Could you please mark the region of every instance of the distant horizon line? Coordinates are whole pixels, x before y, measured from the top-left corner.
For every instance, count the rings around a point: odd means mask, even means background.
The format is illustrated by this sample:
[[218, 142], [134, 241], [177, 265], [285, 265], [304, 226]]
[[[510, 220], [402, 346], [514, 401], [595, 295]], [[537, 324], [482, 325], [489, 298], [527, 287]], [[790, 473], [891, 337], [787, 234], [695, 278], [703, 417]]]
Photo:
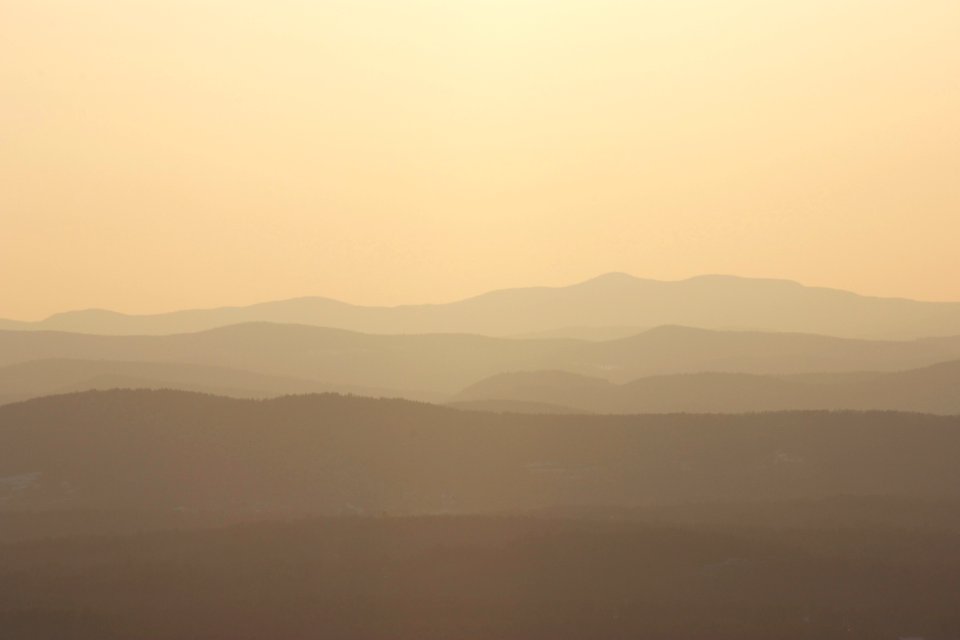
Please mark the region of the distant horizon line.
[[28, 324], [40, 323], [63, 316], [85, 313], [98, 313], [132, 318], [159, 316], [191, 311], [212, 311], [249, 308], [261, 305], [306, 300], [322, 300], [358, 308], [392, 309], [415, 307], [433, 307], [459, 303], [507, 291], [538, 290], [556, 290], [577, 287], [600, 281], [617, 279], [628, 281], [667, 284], [676, 284], [709, 279], [775, 283], [822, 291], [832, 291], [864, 298], [938, 304], [959, 304], [959, 300], [925, 299], [902, 296], [865, 294], [854, 290], [836, 287], [806, 284], [798, 280], [782, 277], [744, 276], [735, 274], [711, 272], [673, 279], [637, 276], [628, 272], [613, 270], [565, 284], [555, 285], [524, 285], [491, 289], [463, 297], [436, 302], [417, 302], [394, 304], [367, 304], [353, 302], [320, 294], [310, 294], [281, 298], [274, 298], [246, 303], [228, 304], [213, 306], [191, 306], [151, 312], [129, 312], [98, 306], [67, 309], [38, 318], [26, 319], [0, 315], [0, 321]]

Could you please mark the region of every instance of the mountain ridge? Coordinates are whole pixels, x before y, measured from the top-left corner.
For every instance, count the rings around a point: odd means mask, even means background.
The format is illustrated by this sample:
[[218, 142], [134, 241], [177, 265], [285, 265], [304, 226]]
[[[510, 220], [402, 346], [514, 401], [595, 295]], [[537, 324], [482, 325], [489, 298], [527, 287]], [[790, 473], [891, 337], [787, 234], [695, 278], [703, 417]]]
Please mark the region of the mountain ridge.
[[530, 371], [557, 369], [623, 382], [647, 375], [711, 371], [776, 374], [896, 370], [916, 368], [960, 357], [960, 337], [925, 340], [893, 341], [863, 340], [788, 333], [730, 332], [672, 327], [652, 330], [624, 339], [602, 342], [566, 339], [521, 339], [450, 333], [411, 335], [370, 334], [304, 325], [246, 323], [182, 334], [146, 336], [110, 336], [54, 331], [0, 331], [0, 367], [51, 359], [148, 362], [220, 367], [265, 375], [291, 377], [324, 384], [399, 391], [407, 398], [412, 393], [453, 394], [478, 381], [505, 371]]
[[538, 509], [577, 504], [600, 507], [730, 500], [816, 499], [839, 495], [883, 495], [934, 498], [959, 497], [960, 417], [887, 412], [785, 412], [729, 416], [680, 414], [635, 416], [529, 415], [476, 412], [396, 399], [373, 399], [329, 394], [250, 400], [174, 391], [96, 391], [38, 398], [0, 408], [0, 511], [91, 509], [224, 510], [237, 513], [400, 514], [495, 512]]
[[634, 326], [642, 329], [670, 323], [714, 329], [734, 328], [770, 331], [794, 331], [846, 337], [901, 338], [960, 334], [960, 302], [932, 302], [864, 295], [838, 289], [806, 286], [790, 280], [709, 274], [673, 281], [641, 278], [614, 271], [570, 285], [500, 289], [444, 303], [362, 306], [317, 295], [236, 306], [190, 309], [153, 314], [128, 314], [102, 309], [66, 311], [36, 322], [0, 321], [0, 327], [14, 330], [51, 329], [98, 334], [149, 335], [181, 333], [252, 321], [261, 321], [331, 327], [371, 333], [472, 333], [501, 336], [556, 332], [564, 327], [592, 328]]
[[455, 397], [454, 403], [473, 403], [478, 406], [510, 403], [535, 405], [545, 408], [556, 405], [593, 413], [630, 414], [663, 413], [718, 413], [729, 414], [773, 411], [824, 410], [889, 411], [910, 411], [946, 415], [960, 414], [960, 396], [953, 391], [960, 388], [960, 360], [953, 360], [924, 367], [894, 372], [852, 372], [841, 374], [814, 374], [768, 375], [706, 371], [695, 373], [649, 376], [619, 384], [600, 378], [560, 371], [502, 373], [470, 386]]

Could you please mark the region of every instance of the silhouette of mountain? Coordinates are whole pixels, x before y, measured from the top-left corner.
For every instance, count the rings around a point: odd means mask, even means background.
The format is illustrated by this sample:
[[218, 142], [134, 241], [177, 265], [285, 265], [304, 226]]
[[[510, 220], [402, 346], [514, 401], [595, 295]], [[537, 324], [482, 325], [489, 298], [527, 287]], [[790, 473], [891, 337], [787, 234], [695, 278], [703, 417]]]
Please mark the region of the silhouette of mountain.
[[[103, 310], [87, 310], [58, 314], [38, 323], [17, 323], [7, 328], [56, 330], [100, 334], [168, 334], [199, 331], [238, 323], [265, 322], [301, 324], [373, 333], [469, 333], [500, 336], [534, 334], [583, 336], [590, 331], [609, 337], [626, 327], [650, 328], [668, 323], [715, 329], [782, 331], [887, 339], [960, 334], [960, 303], [939, 303], [862, 296], [845, 291], [803, 286], [791, 281], [718, 276], [703, 276], [680, 281], [655, 281], [615, 272], [567, 287], [540, 287], [502, 290], [447, 304], [365, 307], [317, 297], [263, 303], [244, 307], [187, 310], [161, 314], [134, 316]], [[565, 335], [563, 327], [575, 327]]]
[[32, 330], [38, 328], [41, 323], [24, 322], [4, 319], [0, 319], [0, 330]]
[[920, 369], [889, 373], [885, 372], [781, 376], [728, 373], [704, 373], [646, 377], [620, 385], [602, 379], [555, 371], [510, 373], [497, 375], [467, 388], [456, 397], [459, 403], [471, 403], [478, 408], [499, 403], [530, 403], [546, 408], [559, 403], [585, 411], [600, 413], [663, 413], [686, 412], [726, 413], [797, 410], [888, 410], [960, 415], [960, 361], [952, 361]]
[[621, 507], [688, 502], [812, 499], [840, 495], [880, 495], [933, 498], [960, 497], [960, 418], [916, 414], [803, 412], [725, 416], [693, 415], [610, 416], [498, 414], [464, 411], [406, 401], [326, 395], [296, 396], [270, 400], [243, 400], [171, 391], [97, 391], [35, 399], [0, 407], [0, 509], [199, 510], [244, 513], [459, 513], [542, 509], [566, 505]]
[[339, 385], [390, 390], [388, 394], [433, 399], [431, 392], [453, 393], [467, 384], [500, 371], [531, 366], [542, 367], [564, 342], [538, 340], [523, 341], [451, 334], [415, 336], [370, 335], [308, 326], [254, 323], [224, 327], [200, 333], [163, 336], [99, 336], [53, 332], [0, 332], [0, 366], [42, 359], [63, 358], [175, 363], [224, 367]]
[[886, 341], [855, 340], [807, 334], [736, 331], [715, 331], [675, 326], [664, 326], [625, 339], [581, 345], [571, 349], [567, 358], [578, 365], [564, 364], [561, 369], [609, 379], [616, 382], [626, 382], [641, 376], [671, 373], [728, 372], [771, 374], [884, 370], [888, 371], [920, 367], [960, 357], [960, 339], [950, 338], [934, 340]]
[[0, 404], [40, 396], [77, 391], [118, 388], [169, 389], [193, 391], [233, 397], [262, 398], [291, 394], [334, 392], [356, 394], [374, 397], [405, 397], [404, 392], [324, 383], [317, 381], [290, 377], [274, 376], [223, 367], [161, 362], [137, 362], [98, 360], [47, 359], [31, 361], [0, 367]]
[[[624, 382], [648, 375], [713, 371], [767, 374], [810, 373], [909, 369], [960, 357], [960, 340], [866, 341], [787, 333], [722, 332], [666, 326], [630, 338], [605, 342], [546, 339], [524, 340], [453, 334], [411, 335], [373, 335], [307, 326], [257, 323], [219, 328], [200, 333], [163, 336], [100, 336], [54, 332], [0, 331], [0, 366], [50, 359], [99, 360], [213, 366], [336, 386], [337, 390], [375, 390], [375, 394], [441, 401], [480, 380], [503, 372], [559, 370]], [[201, 383], [207, 388], [274, 388], [268, 381], [232, 381], [226, 372], [223, 382], [210, 375]], [[161, 372], [128, 374], [161, 382], [176, 382], [180, 378]], [[3, 382], [16, 381], [16, 375], [0, 378], [0, 394], [17, 394]], [[59, 375], [48, 366], [52, 381], [45, 388], [57, 390]]]

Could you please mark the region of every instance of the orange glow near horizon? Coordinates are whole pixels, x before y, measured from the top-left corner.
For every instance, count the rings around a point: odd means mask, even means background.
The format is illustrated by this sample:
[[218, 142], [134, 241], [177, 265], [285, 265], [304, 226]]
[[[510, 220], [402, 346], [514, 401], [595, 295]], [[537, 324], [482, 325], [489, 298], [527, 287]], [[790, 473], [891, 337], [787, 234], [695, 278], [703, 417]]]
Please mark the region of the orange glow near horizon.
[[956, 0], [671, 0], [274, 0], [270, 2], [211, 0], [13, 0], [0, 7], [0, 317], [34, 319], [72, 308], [102, 307], [137, 313], [315, 295], [371, 304], [444, 301], [507, 286], [566, 284], [612, 270], [665, 280], [712, 273], [784, 278], [878, 295], [960, 300], [960, 7]]

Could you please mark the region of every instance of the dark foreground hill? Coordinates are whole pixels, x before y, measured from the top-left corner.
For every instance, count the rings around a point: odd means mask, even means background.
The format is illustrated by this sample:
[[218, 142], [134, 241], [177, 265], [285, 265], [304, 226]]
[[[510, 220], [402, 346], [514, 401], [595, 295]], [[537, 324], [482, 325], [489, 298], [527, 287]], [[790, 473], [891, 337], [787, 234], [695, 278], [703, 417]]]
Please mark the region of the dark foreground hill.
[[878, 372], [779, 376], [736, 373], [706, 373], [647, 377], [619, 385], [601, 379], [557, 371], [511, 373], [498, 375], [468, 387], [457, 398], [457, 404], [485, 410], [494, 410], [512, 405], [538, 407], [540, 412], [561, 413], [576, 411], [622, 414], [690, 412], [715, 413], [804, 410], [886, 410], [943, 414], [960, 414], [960, 360], [923, 368], [898, 372]]
[[960, 634], [957, 595], [960, 591], [960, 418], [901, 413], [803, 412], [738, 415], [559, 416], [479, 413], [404, 401], [325, 395], [245, 400], [174, 391], [101, 391], [46, 397], [0, 407], [0, 636], [5, 640], [261, 640], [448, 640], [524, 640], [650, 638], [677, 640], [956, 639]]
[[244, 307], [184, 310], [165, 314], [134, 316], [99, 309], [58, 314], [38, 323], [0, 321], [1, 328], [54, 330], [103, 334], [166, 334], [199, 331], [227, 325], [250, 322], [294, 323], [374, 333], [469, 333], [489, 335], [545, 334], [556, 336], [625, 335], [625, 328], [633, 327], [637, 331], [661, 325], [677, 324], [714, 329], [738, 329], [800, 332], [866, 338], [908, 338], [960, 334], [960, 303], [939, 303], [863, 296], [844, 291], [804, 286], [791, 281], [715, 276], [703, 276], [675, 282], [644, 279], [616, 272], [570, 286], [506, 289], [447, 304], [365, 307], [317, 297], [263, 303]]
[[291, 397], [265, 401], [240, 400], [180, 392], [110, 391], [48, 397], [0, 407], [0, 502], [4, 509], [101, 509], [222, 510], [239, 513], [402, 514], [522, 511], [567, 505], [620, 507], [694, 501], [807, 499], [841, 494], [944, 498], [960, 496], [960, 418], [890, 413], [779, 413], [733, 416], [683, 415], [649, 416], [559, 416], [476, 413], [408, 402], [324, 395]]
[[897, 640], [902, 638], [953, 639], [960, 635], [957, 595], [960, 590], [960, 535], [954, 532], [883, 528], [827, 530], [771, 530], [669, 526], [581, 520], [509, 517], [437, 517], [429, 518], [346, 518], [121, 537], [90, 537], [0, 545], [0, 628], [4, 640], [192, 640], [313, 640], [320, 637], [347, 640], [528, 640], [645, 638], [679, 640]]

